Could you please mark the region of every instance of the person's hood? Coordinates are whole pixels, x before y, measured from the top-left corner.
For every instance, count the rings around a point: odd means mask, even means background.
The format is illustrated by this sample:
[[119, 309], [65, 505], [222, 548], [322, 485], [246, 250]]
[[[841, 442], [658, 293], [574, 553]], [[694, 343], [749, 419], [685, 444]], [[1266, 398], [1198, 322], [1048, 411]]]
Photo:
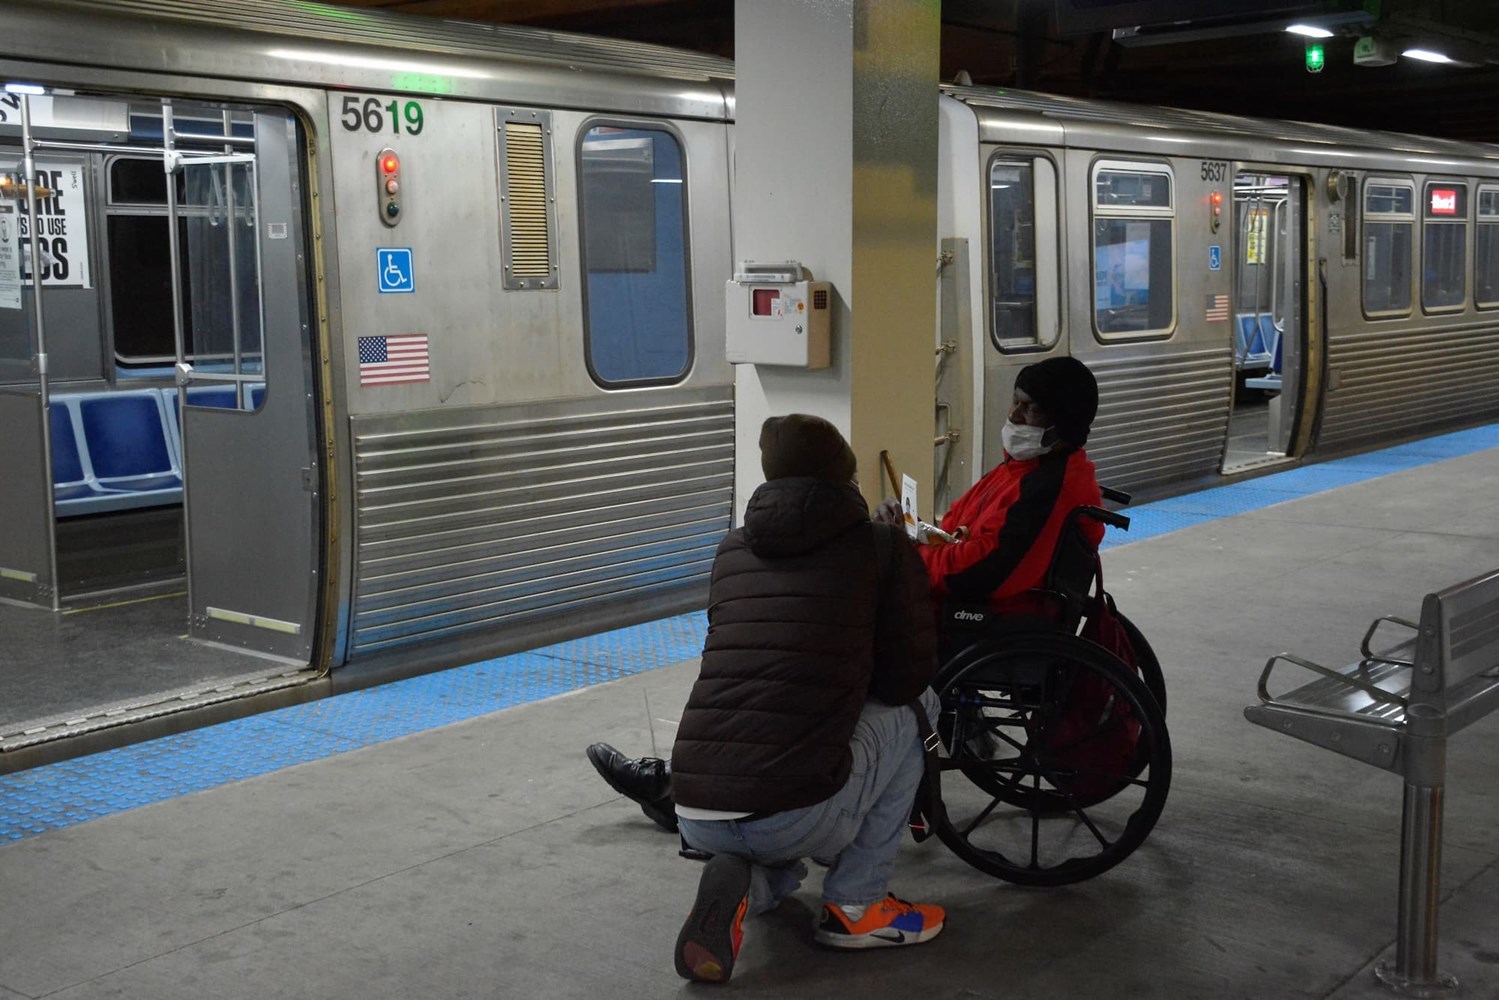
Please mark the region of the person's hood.
[[743, 528], [744, 537], [751, 550], [758, 556], [789, 556], [811, 551], [852, 527], [870, 519], [866, 502], [856, 487], [851, 484], [807, 477], [790, 477], [772, 480], [761, 485], [748, 501]]

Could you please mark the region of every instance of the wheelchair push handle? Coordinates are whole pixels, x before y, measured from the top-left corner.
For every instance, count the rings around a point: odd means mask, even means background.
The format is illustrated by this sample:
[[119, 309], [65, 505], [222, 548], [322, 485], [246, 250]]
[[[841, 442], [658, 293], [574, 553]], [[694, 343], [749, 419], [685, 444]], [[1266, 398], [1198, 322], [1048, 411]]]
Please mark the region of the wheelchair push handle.
[[1102, 498], [1110, 502], [1125, 505], [1129, 504], [1132, 498], [1131, 494], [1099, 484]]

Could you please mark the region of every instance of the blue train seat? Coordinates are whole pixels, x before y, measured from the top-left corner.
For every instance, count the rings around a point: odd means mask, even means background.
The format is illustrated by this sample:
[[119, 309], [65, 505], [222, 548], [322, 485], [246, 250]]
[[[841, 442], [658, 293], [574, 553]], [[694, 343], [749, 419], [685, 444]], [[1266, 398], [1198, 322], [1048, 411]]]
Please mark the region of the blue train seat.
[[213, 385], [211, 386], [192, 386], [187, 389], [187, 401], [188, 405], [219, 408], [236, 408], [236, 398], [235, 387], [231, 385]]
[[[51, 442], [56, 516], [62, 518], [142, 507], [170, 505], [181, 501], [181, 481], [175, 459], [169, 452], [163, 465], [164, 427], [154, 389], [131, 393], [71, 394], [53, 396], [50, 401]], [[143, 445], [133, 439], [139, 434], [146, 440]], [[128, 403], [114, 401], [116, 397], [135, 400]]]
[[108, 490], [141, 493], [172, 491], [180, 498], [182, 483], [175, 454], [169, 442], [165, 412], [160, 394], [153, 389], [82, 396], [77, 401], [85, 443], [94, 475], [101, 487]]
[[85, 502], [107, 497], [106, 493], [99, 489], [79, 445], [79, 439], [74, 422], [74, 407], [54, 399], [49, 406], [50, 420], [54, 497], [59, 515], [81, 512]]
[[1236, 313], [1235, 334], [1236, 364], [1239, 369], [1255, 369], [1268, 367], [1273, 356], [1272, 339], [1279, 339], [1270, 315], [1262, 313]]

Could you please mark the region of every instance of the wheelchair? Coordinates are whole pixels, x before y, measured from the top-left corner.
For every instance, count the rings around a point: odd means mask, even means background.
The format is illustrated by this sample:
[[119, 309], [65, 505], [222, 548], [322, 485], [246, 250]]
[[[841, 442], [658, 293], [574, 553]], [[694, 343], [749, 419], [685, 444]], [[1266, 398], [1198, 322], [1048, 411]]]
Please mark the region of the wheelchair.
[[[930, 819], [932, 830], [961, 859], [985, 873], [1022, 885], [1051, 886], [1075, 883], [1101, 874], [1127, 858], [1146, 838], [1162, 812], [1169, 791], [1172, 757], [1165, 717], [1166, 691], [1160, 664], [1140, 631], [1113, 607], [1099, 580], [1097, 553], [1080, 528], [1084, 518], [1128, 530], [1128, 516], [1085, 505], [1069, 513], [1042, 590], [1032, 593], [1052, 614], [1027, 617], [999, 614], [990, 606], [947, 605], [942, 612], [942, 664], [932, 686], [942, 703], [937, 727], [941, 808]], [[1104, 600], [1133, 648], [1134, 667], [1089, 637], [1089, 614]], [[1104, 496], [1114, 503], [1129, 503], [1129, 495], [1105, 488]]]

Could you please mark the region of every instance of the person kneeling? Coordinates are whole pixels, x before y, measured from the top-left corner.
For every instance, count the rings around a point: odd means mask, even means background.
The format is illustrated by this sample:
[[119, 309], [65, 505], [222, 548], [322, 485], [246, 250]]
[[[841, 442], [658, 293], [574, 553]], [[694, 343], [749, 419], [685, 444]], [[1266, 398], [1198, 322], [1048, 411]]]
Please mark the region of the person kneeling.
[[936, 668], [934, 627], [924, 566], [897, 526], [874, 524], [856, 484], [854, 454], [835, 426], [817, 417], [796, 414], [766, 420], [759, 439], [766, 482], [750, 498], [742, 527], [730, 532], [717, 550], [710, 583], [708, 633], [700, 668], [680, 723], [663, 792], [672, 796], [683, 842], [711, 856], [674, 950], [677, 973], [690, 980], [721, 983], [730, 977], [740, 947], [743, 918], [772, 909], [800, 885], [808, 857], [827, 861], [815, 941], [837, 948], [887, 947], [925, 942], [941, 932], [946, 914], [938, 906], [907, 903], [888, 893], [888, 884], [925, 765], [915, 709], [934, 719], [938, 702], [928, 687]]

